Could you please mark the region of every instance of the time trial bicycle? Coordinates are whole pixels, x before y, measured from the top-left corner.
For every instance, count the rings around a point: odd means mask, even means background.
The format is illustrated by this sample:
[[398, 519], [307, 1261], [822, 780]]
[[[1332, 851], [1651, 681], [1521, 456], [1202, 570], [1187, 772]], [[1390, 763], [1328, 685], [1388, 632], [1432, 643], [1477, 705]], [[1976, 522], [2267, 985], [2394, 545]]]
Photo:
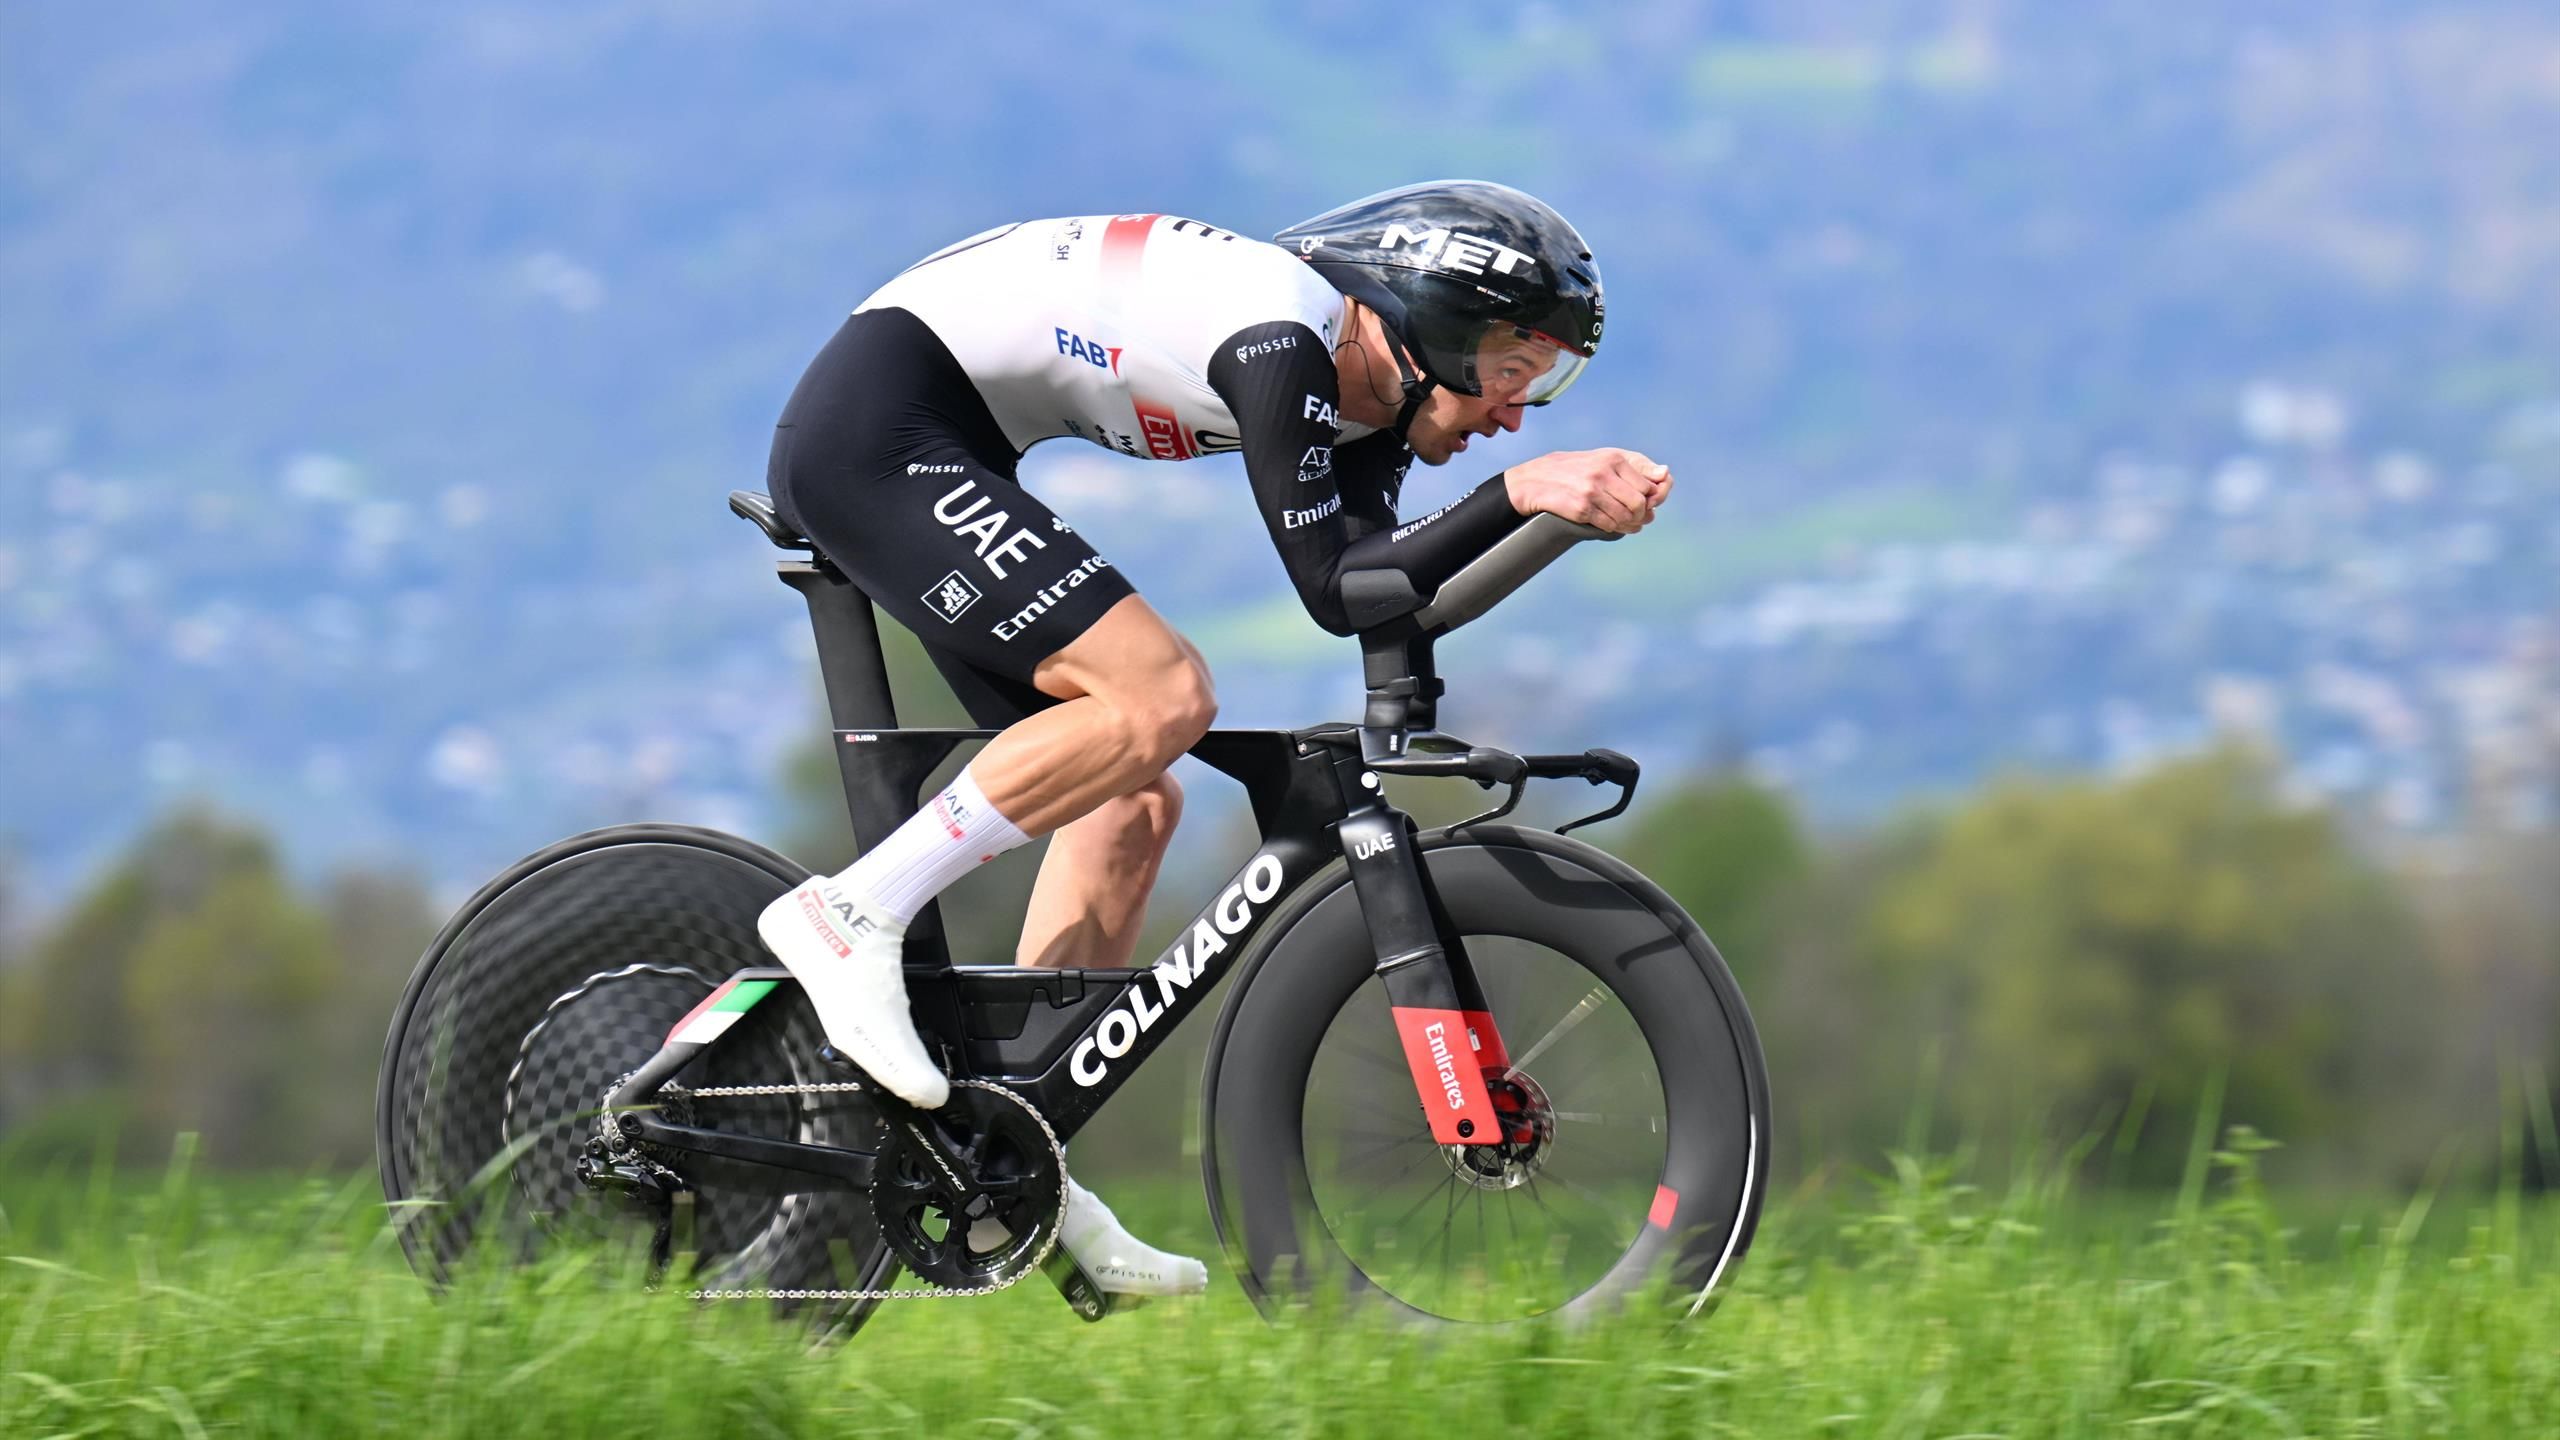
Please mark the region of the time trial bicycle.
[[[377, 1095], [378, 1165], [413, 1265], [438, 1280], [475, 1244], [534, 1251], [565, 1236], [630, 1235], [648, 1245], [654, 1274], [708, 1299], [763, 1300], [845, 1335], [890, 1299], [987, 1295], [1044, 1269], [1085, 1319], [1111, 1304], [1056, 1243], [1064, 1196], [1064, 1146], [1225, 980], [1201, 1087], [1203, 1168], [1210, 1214], [1233, 1273], [1264, 1312], [1328, 1283], [1426, 1324], [1587, 1315], [1657, 1285], [1696, 1315], [1748, 1248], [1765, 1192], [1769, 1108], [1763, 1056], [1742, 995], [1708, 937], [1661, 889], [1621, 861], [1563, 833], [1624, 811], [1640, 770], [1616, 751], [1522, 756], [1439, 733], [1433, 647], [1595, 531], [1541, 514], [1426, 595], [1393, 577], [1347, 596], [1359, 628], [1368, 698], [1363, 720], [1292, 730], [1212, 730], [1191, 753], [1244, 786], [1261, 839], [1256, 851], [1150, 966], [1107, 970], [952, 965], [938, 908], [927, 906], [906, 935], [907, 986], [920, 1031], [954, 1084], [949, 1104], [928, 1114], [878, 1088], [827, 1047], [813, 1008], [757, 941], [756, 916], [810, 871], [762, 845], [704, 828], [635, 823], [577, 835], [527, 857], [477, 891], [433, 938], [392, 1019]], [[918, 807], [925, 781], [984, 730], [898, 728], [871, 603], [754, 491], [729, 502], [786, 552], [778, 572], [810, 608], [853, 832], [866, 849]], [[1506, 795], [1474, 819], [1424, 831], [1382, 794], [1383, 776], [1462, 778]], [[1615, 785], [1615, 803], [1553, 831], [1501, 823], [1536, 777]]]

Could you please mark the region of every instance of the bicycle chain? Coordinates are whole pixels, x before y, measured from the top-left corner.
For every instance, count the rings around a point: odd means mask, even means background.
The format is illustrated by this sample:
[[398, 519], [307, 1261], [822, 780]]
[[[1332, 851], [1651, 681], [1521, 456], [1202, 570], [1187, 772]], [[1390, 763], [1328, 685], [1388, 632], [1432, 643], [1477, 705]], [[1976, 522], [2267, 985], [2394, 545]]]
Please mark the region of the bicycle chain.
[[[750, 1287], [696, 1290], [691, 1298], [702, 1300], [872, 1301], [895, 1299], [970, 1298], [1006, 1290], [1040, 1267], [1054, 1250], [1063, 1227], [1065, 1159], [1062, 1144], [1041, 1112], [1012, 1090], [986, 1081], [960, 1080], [952, 1085], [993, 1091], [1021, 1107], [1040, 1126], [1061, 1177], [1058, 1204], [1061, 1222], [1021, 1271], [989, 1286], [953, 1289], [926, 1284], [901, 1290], [785, 1289]], [[604, 981], [641, 973], [658, 973], [699, 981], [700, 977], [668, 966], [640, 963], [596, 975], [551, 1001], [542, 1017], [520, 1042], [518, 1058], [509, 1073], [500, 1135], [512, 1145], [518, 1081], [536, 1038], [560, 1009]], [[729, 1085], [690, 1089], [669, 1083], [659, 1092], [671, 1098], [714, 1098], [868, 1092], [873, 1087], [857, 1082], [815, 1082], [804, 1084]], [[635, 1158], [663, 1179], [682, 1187], [683, 1177], [622, 1136], [609, 1109], [600, 1116], [606, 1134], [615, 1146], [614, 1159]], [[605, 1089], [608, 1100], [634, 1072], [626, 1072]]]
[[[990, 1285], [957, 1289], [924, 1284], [908, 1289], [812, 1289], [748, 1287], [695, 1290], [689, 1297], [698, 1301], [769, 1300], [842, 1302], [974, 1298], [1004, 1291], [1038, 1270], [1056, 1248], [1063, 1225], [1052, 1225], [1048, 1238], [1018, 1272]], [[821, 1082], [805, 1085], [739, 1085], [686, 1089], [669, 1083], [661, 1092], [672, 1097], [709, 1098], [788, 1094], [867, 1092], [870, 1087], [854, 1082]], [[1058, 1203], [1061, 1221], [1066, 1200], [1064, 1180], [1066, 1170], [1063, 1146], [1043, 1115], [1014, 1091], [989, 1081], [963, 1080], [950, 1082], [954, 1087], [990, 1090], [1021, 1107], [1040, 1127], [1060, 1176]]]

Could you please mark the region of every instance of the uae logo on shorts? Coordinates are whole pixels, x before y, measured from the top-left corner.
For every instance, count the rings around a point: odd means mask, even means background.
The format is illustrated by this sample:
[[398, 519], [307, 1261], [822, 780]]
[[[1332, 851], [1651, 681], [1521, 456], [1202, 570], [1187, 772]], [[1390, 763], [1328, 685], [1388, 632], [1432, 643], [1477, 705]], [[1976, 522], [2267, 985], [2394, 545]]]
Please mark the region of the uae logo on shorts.
[[921, 598], [947, 622], [955, 621], [981, 597], [981, 592], [956, 570], [949, 574]]

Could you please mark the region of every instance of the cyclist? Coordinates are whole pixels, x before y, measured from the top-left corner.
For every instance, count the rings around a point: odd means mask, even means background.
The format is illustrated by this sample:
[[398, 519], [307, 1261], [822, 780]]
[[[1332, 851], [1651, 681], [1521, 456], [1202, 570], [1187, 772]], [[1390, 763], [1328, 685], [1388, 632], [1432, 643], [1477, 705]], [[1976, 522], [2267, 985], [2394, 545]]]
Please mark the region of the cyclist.
[[[1236, 450], [1285, 572], [1318, 625], [1347, 636], [1379, 598], [1427, 592], [1532, 514], [1545, 511], [1622, 534], [1646, 525], [1673, 485], [1668, 468], [1624, 448], [1549, 454], [1509, 469], [1442, 508], [1401, 523], [1394, 509], [1410, 462], [1440, 465], [1566, 391], [1595, 350], [1603, 327], [1602, 281], [1580, 234], [1543, 202], [1499, 184], [1447, 180], [1382, 192], [1286, 229], [1270, 245], [1172, 214], [1090, 216], [1019, 222], [975, 235], [918, 262], [862, 302], [801, 378], [778, 423], [768, 478], [776, 509], [873, 600], [917, 635], [979, 725], [1003, 730], [913, 818], [841, 873], [810, 879], [761, 914], [759, 935], [806, 989], [833, 1045], [892, 1093], [927, 1109], [944, 1104], [949, 1087], [916, 1033], [902, 981], [902, 935], [916, 911], [970, 868], [1050, 833], [1016, 956], [1022, 965], [1128, 966], [1146, 903], [1182, 805], [1167, 766], [1203, 736], [1217, 709], [1204, 660], [1071, 526], [1017, 483], [1019, 456], [1038, 441], [1072, 435], [1140, 459], [1175, 460]], [[1106, 1290], [1149, 1295], [1205, 1289], [1204, 1266], [1135, 1241], [1090, 1192], [1070, 1182], [1061, 1240]]]

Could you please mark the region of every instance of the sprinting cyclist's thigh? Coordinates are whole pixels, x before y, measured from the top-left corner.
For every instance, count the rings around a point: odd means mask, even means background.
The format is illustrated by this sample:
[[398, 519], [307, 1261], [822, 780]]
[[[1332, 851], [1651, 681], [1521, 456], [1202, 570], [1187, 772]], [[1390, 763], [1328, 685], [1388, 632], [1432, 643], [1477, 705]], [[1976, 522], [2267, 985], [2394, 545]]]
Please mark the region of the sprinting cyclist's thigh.
[[878, 310], [854, 315], [812, 362], [778, 424], [767, 480], [778, 510], [871, 599], [921, 639], [978, 723], [1000, 727], [1055, 702], [1031, 683], [1040, 663], [1082, 634], [1134, 588], [1064, 521], [1014, 479], [1014, 454], [966, 375], [928, 328], [903, 310]]

